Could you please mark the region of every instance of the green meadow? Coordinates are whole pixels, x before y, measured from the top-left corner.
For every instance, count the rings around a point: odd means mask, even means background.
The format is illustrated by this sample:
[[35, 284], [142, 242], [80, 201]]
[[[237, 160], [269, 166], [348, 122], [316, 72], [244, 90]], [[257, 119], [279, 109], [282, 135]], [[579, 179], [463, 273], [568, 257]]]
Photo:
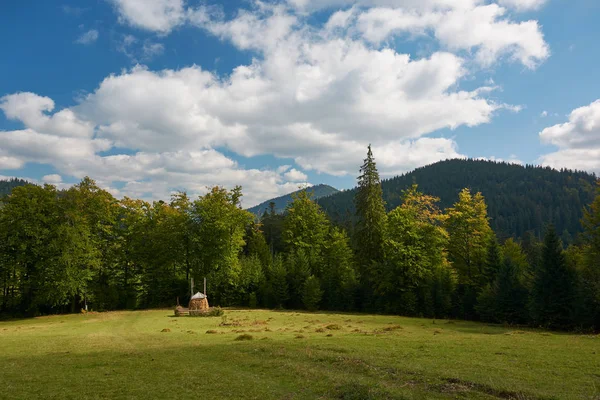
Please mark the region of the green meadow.
[[47, 399], [185, 399], [489, 399], [600, 399], [600, 337], [488, 325], [470, 322], [409, 318], [393, 316], [226, 309], [224, 317], [172, 317], [172, 310], [160, 310], [53, 316], [0, 322], [0, 399], [42, 398]]

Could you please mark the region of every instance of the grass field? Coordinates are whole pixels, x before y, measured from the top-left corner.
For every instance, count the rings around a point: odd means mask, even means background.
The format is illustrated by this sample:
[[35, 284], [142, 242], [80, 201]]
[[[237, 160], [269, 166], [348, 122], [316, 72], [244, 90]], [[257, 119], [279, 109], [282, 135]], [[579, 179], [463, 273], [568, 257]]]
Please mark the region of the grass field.
[[367, 315], [237, 310], [226, 310], [226, 318], [171, 317], [169, 310], [54, 316], [0, 323], [0, 399], [51, 398], [198, 399], [435, 399], [439, 398], [506, 399], [600, 399], [600, 337], [513, 329], [468, 322]]

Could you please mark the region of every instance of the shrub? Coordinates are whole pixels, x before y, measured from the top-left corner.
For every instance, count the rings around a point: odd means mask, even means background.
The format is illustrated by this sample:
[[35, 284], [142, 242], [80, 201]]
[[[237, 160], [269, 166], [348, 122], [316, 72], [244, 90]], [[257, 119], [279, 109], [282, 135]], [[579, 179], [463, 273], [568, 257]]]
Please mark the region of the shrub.
[[222, 308], [218, 307], [213, 307], [208, 310], [209, 311], [197, 310], [190, 310], [189, 314], [190, 316], [199, 317], [213, 317], [222, 316], [224, 315], [224, 311]]

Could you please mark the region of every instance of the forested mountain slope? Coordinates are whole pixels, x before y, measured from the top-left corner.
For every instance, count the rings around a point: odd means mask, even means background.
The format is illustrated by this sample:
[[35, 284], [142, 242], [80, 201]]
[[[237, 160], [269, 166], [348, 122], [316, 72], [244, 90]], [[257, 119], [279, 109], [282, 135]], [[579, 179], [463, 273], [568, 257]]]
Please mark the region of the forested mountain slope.
[[[288, 203], [292, 202], [292, 195], [298, 192], [297, 190], [296, 192], [266, 201], [254, 207], [247, 209], [251, 212], [258, 216], [262, 215], [264, 211], [268, 211], [270, 206], [270, 202], [275, 202], [275, 210], [278, 214], [284, 211]], [[319, 184], [308, 188], [307, 191], [312, 194], [312, 199], [316, 200], [339, 192], [339, 191], [331, 186], [323, 184]]]
[[0, 180], [0, 197], [9, 194], [12, 190], [12, 189], [16, 187], [25, 185], [30, 183], [26, 181], [21, 179], [13, 178], [14, 179], [6, 180]]
[[[540, 237], [547, 223], [553, 223], [564, 241], [570, 242], [581, 229], [582, 207], [591, 202], [594, 196], [595, 175], [579, 171], [563, 170], [477, 160], [467, 160], [453, 159], [432, 164], [382, 182], [383, 194], [387, 209], [391, 210], [401, 204], [402, 192], [414, 183], [418, 184], [421, 191], [440, 198], [440, 207], [445, 208], [451, 206], [458, 198], [458, 192], [463, 188], [469, 188], [474, 192], [482, 192], [487, 203], [491, 226], [500, 238], [521, 237], [526, 231], [532, 231]], [[342, 223], [353, 218], [355, 189], [343, 191], [317, 201], [333, 220]]]

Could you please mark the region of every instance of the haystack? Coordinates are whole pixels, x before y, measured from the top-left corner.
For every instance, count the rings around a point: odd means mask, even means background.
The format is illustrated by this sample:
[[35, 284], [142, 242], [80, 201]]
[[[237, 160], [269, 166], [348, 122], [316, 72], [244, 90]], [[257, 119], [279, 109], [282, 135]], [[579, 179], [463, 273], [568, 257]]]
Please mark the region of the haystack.
[[192, 311], [201, 312], [208, 312], [209, 310], [209, 304], [206, 295], [202, 293], [198, 292], [193, 296], [192, 297], [189, 303], [189, 308], [190, 314]]

